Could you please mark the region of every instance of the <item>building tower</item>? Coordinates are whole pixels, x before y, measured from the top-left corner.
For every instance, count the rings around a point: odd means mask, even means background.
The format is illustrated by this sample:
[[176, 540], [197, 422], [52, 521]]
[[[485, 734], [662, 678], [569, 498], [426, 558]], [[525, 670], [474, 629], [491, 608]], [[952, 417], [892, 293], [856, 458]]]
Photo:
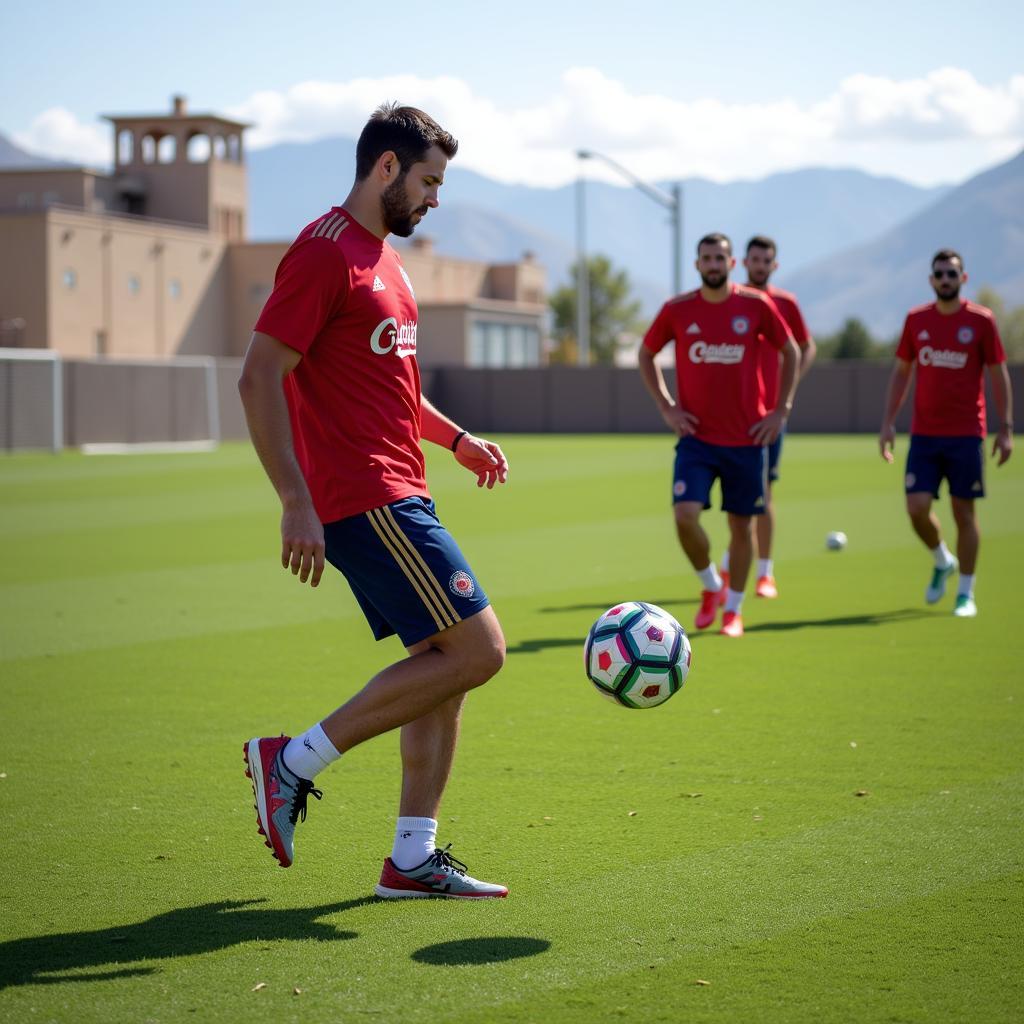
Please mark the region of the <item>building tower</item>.
[[203, 227], [230, 241], [243, 241], [246, 235], [247, 183], [242, 136], [249, 125], [213, 114], [189, 114], [184, 96], [174, 96], [170, 115], [104, 115], [114, 128], [114, 167], [115, 187], [127, 212], [169, 221], [181, 222]]

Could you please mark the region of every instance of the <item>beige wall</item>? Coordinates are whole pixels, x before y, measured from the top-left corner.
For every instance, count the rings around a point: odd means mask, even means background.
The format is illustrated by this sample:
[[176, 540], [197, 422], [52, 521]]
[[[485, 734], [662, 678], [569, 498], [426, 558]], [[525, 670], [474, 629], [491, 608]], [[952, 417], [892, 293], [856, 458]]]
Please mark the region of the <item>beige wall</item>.
[[68, 356], [114, 355], [156, 357], [182, 353], [228, 354], [224, 242], [206, 232], [133, 218], [121, 218], [56, 208], [31, 214], [0, 216], [0, 318], [25, 317], [25, 345], [52, 348]]
[[25, 321], [24, 331], [20, 333], [21, 344], [25, 347], [48, 348], [49, 334], [47, 299], [47, 277], [48, 273], [45, 222], [42, 213], [0, 216], [0, 320], [20, 318]]
[[242, 355], [247, 348], [253, 327], [272, 289], [277, 267], [290, 244], [286, 242], [246, 243], [229, 246], [227, 263], [228, 323], [231, 354]]
[[97, 173], [79, 168], [71, 169], [42, 169], [18, 171], [5, 171], [0, 174], [0, 209], [39, 209], [49, 205], [62, 204], [88, 210], [95, 209]]

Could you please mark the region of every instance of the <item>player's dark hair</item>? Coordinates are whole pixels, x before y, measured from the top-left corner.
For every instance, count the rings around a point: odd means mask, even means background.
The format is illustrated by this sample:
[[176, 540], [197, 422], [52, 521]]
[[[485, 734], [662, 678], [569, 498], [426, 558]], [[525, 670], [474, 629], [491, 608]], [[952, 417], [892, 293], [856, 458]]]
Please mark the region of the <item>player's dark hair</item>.
[[719, 232], [712, 232], [702, 237], [697, 244], [697, 250], [698, 256], [702, 246], [706, 244], [715, 245], [724, 244], [731, 256], [732, 250], [732, 243], [728, 236]]
[[941, 249], [932, 257], [931, 268], [934, 272], [936, 262], [957, 261], [960, 265], [961, 270], [963, 270], [964, 264], [962, 256], [956, 251], [952, 249]]
[[755, 235], [748, 241], [745, 252], [749, 255], [751, 249], [756, 248], [770, 250], [773, 254], [777, 254], [777, 245], [773, 239], [764, 235]]
[[452, 135], [440, 127], [430, 116], [420, 109], [391, 102], [378, 106], [362, 131], [356, 145], [356, 181], [365, 180], [382, 154], [388, 151], [394, 152], [404, 173], [415, 163], [421, 161], [432, 146], [438, 146], [450, 160], [454, 157], [458, 148], [458, 142]]

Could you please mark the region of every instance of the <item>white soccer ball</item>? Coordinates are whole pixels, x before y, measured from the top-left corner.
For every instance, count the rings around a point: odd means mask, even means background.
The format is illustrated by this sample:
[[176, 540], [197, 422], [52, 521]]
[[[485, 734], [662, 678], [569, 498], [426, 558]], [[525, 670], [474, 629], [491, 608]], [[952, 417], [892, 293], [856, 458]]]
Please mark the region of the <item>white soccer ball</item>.
[[584, 648], [586, 674], [600, 694], [623, 706], [635, 709], [651, 708], [662, 704], [681, 688], [688, 674], [692, 655], [689, 641], [683, 628], [670, 614], [657, 606], [643, 602], [623, 602], [609, 609], [599, 617], [589, 631]]
[[828, 533], [826, 539], [826, 547], [830, 550], [843, 550], [847, 545], [847, 535], [841, 531], [835, 531]]

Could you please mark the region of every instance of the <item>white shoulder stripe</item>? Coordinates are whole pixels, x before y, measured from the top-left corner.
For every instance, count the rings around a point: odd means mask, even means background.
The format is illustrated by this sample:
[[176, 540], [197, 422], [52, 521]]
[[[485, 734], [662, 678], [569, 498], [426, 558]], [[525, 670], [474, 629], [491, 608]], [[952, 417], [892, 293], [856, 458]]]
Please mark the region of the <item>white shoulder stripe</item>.
[[324, 219], [313, 233], [311, 237], [321, 237], [330, 229], [339, 218], [340, 214], [335, 213]]
[[349, 222], [346, 219], [342, 218], [338, 224], [327, 232], [327, 237], [336, 242], [340, 234], [349, 226]]

